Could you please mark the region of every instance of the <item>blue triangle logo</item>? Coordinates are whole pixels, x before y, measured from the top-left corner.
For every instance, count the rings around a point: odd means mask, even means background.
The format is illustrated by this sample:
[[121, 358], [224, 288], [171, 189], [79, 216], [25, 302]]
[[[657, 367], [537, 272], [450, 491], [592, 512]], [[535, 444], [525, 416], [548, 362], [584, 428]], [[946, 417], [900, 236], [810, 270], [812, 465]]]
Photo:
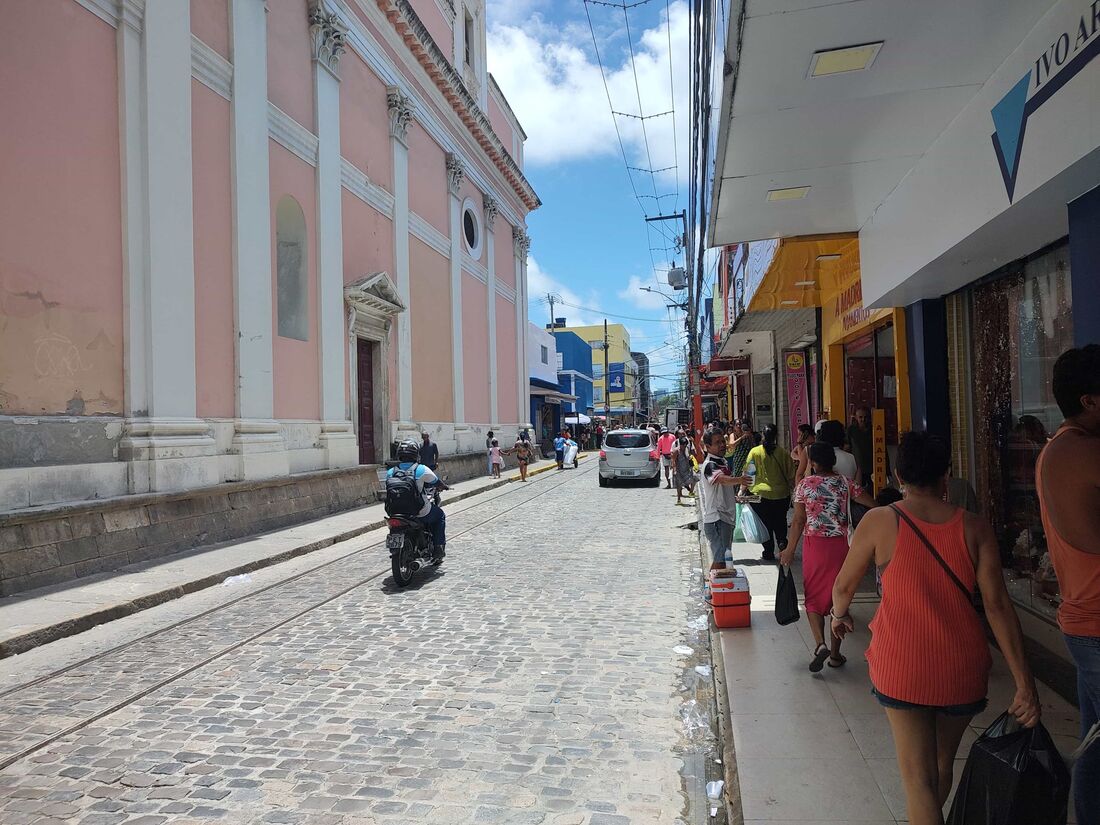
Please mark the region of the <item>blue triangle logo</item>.
[[1025, 110], [1031, 75], [1030, 70], [991, 110], [995, 128], [994, 141], [997, 150], [1006, 187], [1011, 201], [1019, 163], [1026, 116]]

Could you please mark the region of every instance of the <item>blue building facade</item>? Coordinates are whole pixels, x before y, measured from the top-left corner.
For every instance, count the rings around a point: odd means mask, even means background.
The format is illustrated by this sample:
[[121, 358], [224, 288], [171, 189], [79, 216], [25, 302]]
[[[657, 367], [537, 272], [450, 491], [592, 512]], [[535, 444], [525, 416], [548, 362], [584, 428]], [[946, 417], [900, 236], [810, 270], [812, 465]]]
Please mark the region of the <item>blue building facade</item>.
[[559, 328], [555, 332], [555, 336], [558, 355], [557, 373], [559, 381], [559, 391], [565, 394], [576, 396], [577, 401], [563, 403], [563, 412], [589, 413], [593, 405], [592, 347], [576, 333]]

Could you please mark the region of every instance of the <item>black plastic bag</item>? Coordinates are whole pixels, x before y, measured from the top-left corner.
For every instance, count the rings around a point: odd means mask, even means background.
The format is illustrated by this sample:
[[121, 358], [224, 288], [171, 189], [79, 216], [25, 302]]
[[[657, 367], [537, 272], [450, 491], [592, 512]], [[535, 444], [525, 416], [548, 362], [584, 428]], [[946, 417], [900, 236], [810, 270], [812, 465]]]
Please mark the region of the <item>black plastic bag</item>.
[[1021, 728], [1009, 714], [1005, 712], [972, 745], [946, 825], [1066, 825], [1071, 775], [1048, 732], [1041, 724], [1031, 729]]
[[789, 567], [781, 565], [779, 569], [779, 579], [776, 593], [775, 610], [775, 616], [778, 623], [785, 626], [797, 622], [800, 617], [798, 602], [798, 596], [792, 571]]

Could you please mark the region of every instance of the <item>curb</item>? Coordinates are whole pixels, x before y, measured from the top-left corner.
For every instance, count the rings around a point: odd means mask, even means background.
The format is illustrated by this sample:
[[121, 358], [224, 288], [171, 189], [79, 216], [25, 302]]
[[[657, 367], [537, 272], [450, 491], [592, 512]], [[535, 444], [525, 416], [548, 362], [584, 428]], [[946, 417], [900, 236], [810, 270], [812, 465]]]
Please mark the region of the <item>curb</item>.
[[[37, 628], [0, 642], [0, 659], [26, 652], [36, 647], [86, 631], [98, 625], [128, 616], [219, 584], [230, 576], [253, 572], [320, 550], [385, 526], [385, 518], [362, 524], [357, 527], [256, 560], [150, 593], [135, 599], [100, 608], [82, 616]], [[444, 503], [456, 502], [493, 490], [511, 482], [512, 478], [502, 478], [477, 489], [466, 491], [445, 499]], [[255, 538], [265, 534], [259, 533], [247, 538]]]
[[[708, 611], [708, 637], [712, 667], [712, 676], [715, 688], [716, 718], [718, 725], [718, 740], [722, 761], [722, 772], [725, 783], [723, 790], [727, 825], [741, 825], [745, 822], [741, 796], [727, 686], [725, 676], [724, 659], [721, 646], [721, 630], [714, 625], [713, 614]], [[702, 574], [705, 579], [710, 563], [709, 549], [704, 542], [700, 516], [696, 516], [700, 529], [696, 532], [702, 567]]]

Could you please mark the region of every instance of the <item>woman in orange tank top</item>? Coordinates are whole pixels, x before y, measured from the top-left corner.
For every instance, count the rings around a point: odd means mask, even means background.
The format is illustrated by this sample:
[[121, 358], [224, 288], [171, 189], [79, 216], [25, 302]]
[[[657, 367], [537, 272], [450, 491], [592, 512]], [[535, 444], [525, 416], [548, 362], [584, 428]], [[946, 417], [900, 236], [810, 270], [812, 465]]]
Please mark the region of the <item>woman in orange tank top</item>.
[[906, 493], [902, 503], [869, 511], [860, 523], [834, 589], [833, 632], [841, 636], [855, 628], [848, 611], [857, 587], [872, 558], [882, 572], [882, 601], [871, 624], [872, 640], [866, 654], [874, 693], [884, 707], [892, 729], [911, 825], [944, 825], [943, 808], [952, 787], [954, 762], [961, 738], [972, 718], [985, 708], [991, 658], [984, 628], [970, 596], [980, 589], [988, 621], [1015, 680], [1017, 692], [1009, 711], [1025, 726], [1035, 726], [1041, 716], [1035, 685], [1023, 652], [1021, 628], [1005, 587], [996, 539], [989, 522], [945, 502], [950, 457], [944, 440], [921, 431], [904, 434], [898, 449], [897, 472]]

